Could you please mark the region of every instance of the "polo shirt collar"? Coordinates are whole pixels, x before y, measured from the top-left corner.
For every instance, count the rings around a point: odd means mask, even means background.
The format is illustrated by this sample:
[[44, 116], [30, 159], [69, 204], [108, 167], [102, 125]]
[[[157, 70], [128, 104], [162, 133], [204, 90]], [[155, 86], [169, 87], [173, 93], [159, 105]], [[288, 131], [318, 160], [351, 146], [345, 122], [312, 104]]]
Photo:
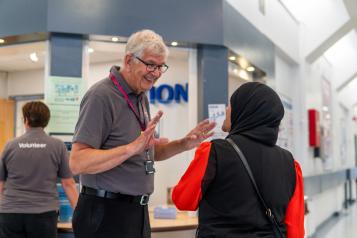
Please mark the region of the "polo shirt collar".
[[30, 127], [26, 129], [26, 134], [32, 134], [37, 133], [35, 134], [40, 133], [45, 133], [43, 128], [41, 127]]
[[110, 71], [111, 75], [112, 73], [118, 81], [120, 85], [128, 95], [132, 93], [134, 93], [132, 89], [129, 86], [120, 73], [120, 67], [118, 66], [112, 66]]

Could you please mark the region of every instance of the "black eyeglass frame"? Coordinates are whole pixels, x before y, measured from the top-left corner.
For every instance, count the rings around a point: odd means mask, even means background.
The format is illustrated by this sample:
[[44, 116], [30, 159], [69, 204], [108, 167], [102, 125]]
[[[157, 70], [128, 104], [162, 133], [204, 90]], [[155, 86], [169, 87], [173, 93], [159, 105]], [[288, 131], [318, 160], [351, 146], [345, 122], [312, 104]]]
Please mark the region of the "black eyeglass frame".
[[165, 64], [159, 65], [149, 63], [136, 56], [133, 56], [137, 59], [142, 63], [146, 65], [146, 70], [149, 72], [153, 72], [157, 69], [158, 69], [160, 73], [164, 73], [168, 70], [169, 66]]

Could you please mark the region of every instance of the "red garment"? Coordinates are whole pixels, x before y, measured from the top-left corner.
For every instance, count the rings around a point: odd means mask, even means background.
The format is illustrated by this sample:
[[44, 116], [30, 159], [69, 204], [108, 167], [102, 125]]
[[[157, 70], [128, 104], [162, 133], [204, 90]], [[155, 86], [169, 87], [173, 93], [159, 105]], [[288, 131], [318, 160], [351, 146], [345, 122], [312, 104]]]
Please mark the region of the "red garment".
[[[193, 211], [197, 210], [199, 204], [202, 198], [202, 183], [206, 170], [211, 147], [211, 142], [203, 142], [197, 149], [193, 160], [177, 185], [173, 189], [172, 199], [179, 210], [188, 210]], [[304, 238], [304, 204], [303, 181], [302, 171], [298, 162], [294, 160], [296, 175], [296, 182], [294, 194], [290, 200], [286, 211], [285, 222], [287, 229], [287, 238]]]
[[203, 142], [196, 150], [194, 159], [190, 164], [187, 170], [173, 190], [172, 199], [178, 209], [183, 210], [187, 210], [194, 211], [198, 209], [198, 205], [202, 198], [201, 184], [206, 171], [210, 151], [211, 147], [211, 142]]
[[295, 164], [296, 178], [296, 182], [294, 194], [289, 203], [286, 211], [285, 222], [287, 229], [287, 238], [300, 238], [304, 237], [304, 196], [303, 181], [303, 177], [301, 169], [299, 164], [295, 159], [294, 164]]

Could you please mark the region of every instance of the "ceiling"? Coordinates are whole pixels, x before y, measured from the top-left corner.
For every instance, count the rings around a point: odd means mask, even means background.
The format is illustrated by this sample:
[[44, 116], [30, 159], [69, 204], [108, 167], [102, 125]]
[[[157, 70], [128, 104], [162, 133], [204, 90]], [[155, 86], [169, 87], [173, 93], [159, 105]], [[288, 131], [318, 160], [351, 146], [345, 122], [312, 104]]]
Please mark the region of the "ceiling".
[[[47, 41], [40, 41], [42, 42], [29, 43], [12, 45], [0, 47], [0, 72], [10, 72], [30, 70], [40, 69], [44, 68], [47, 51]], [[89, 59], [90, 63], [100, 63], [117, 61], [117, 62], [121, 61], [124, 55], [125, 48], [125, 44], [121, 43], [116, 43], [93, 41], [89, 41], [86, 47], [87, 51], [90, 48], [94, 50], [92, 53], [89, 53]], [[188, 53], [187, 49], [170, 47], [170, 52], [169, 59], [173, 56], [177, 59], [188, 59]], [[36, 52], [38, 58], [38, 62], [33, 62], [30, 58], [30, 54]]]
[[[9, 72], [25, 70], [30, 70], [42, 68], [44, 67], [44, 63], [46, 48], [46, 44], [43, 42], [38, 42], [34, 43], [22, 44], [0, 47], [0, 71], [5, 72]], [[39, 60], [38, 62], [34, 62], [30, 60], [30, 54], [34, 52], [38, 52], [37, 53]]]
[[[328, 61], [333, 66], [336, 77], [334, 84], [340, 95], [348, 95], [352, 92], [357, 91], [357, 75], [357, 0], [292, 0], [280, 0], [296, 19], [305, 31], [303, 38], [304, 43], [302, 48], [301, 53], [309, 63], [313, 63], [317, 61], [322, 57]], [[44, 68], [45, 60], [47, 52], [47, 41], [33, 43], [12, 45], [8, 46], [0, 47], [0, 72], [8, 72], [38, 69]], [[94, 40], [88, 42], [88, 48], [94, 49], [94, 53], [90, 53], [90, 63], [98, 63], [105, 62], [120, 61], [123, 56], [124, 48], [124, 44], [120, 43], [113, 43]], [[171, 55], [173, 55], [177, 58], [188, 59], [188, 51], [181, 48], [170, 47]], [[38, 62], [32, 62], [28, 56], [33, 52], [37, 53], [39, 59]], [[349, 104], [353, 105], [357, 103], [357, 97], [348, 97]]]
[[301, 0], [297, 1], [293, 0], [280, 0], [298, 21], [304, 31], [303, 44], [306, 46], [303, 53], [307, 62], [313, 63], [322, 58], [326, 59], [330, 63], [333, 68], [333, 81], [336, 89], [339, 95], [346, 105], [350, 106], [357, 105], [357, 98], [354, 92], [357, 91], [357, 42], [357, 0]]

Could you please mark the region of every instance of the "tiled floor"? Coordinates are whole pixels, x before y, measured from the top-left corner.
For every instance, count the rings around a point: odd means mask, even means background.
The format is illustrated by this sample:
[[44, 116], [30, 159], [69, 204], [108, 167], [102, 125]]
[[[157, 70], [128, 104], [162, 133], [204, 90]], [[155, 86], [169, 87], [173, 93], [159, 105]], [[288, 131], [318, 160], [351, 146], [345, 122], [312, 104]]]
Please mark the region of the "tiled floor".
[[316, 238], [356, 238], [357, 236], [357, 205], [356, 202], [353, 206], [348, 209], [345, 213], [341, 215], [336, 223], [325, 230], [320, 232], [316, 234]]

